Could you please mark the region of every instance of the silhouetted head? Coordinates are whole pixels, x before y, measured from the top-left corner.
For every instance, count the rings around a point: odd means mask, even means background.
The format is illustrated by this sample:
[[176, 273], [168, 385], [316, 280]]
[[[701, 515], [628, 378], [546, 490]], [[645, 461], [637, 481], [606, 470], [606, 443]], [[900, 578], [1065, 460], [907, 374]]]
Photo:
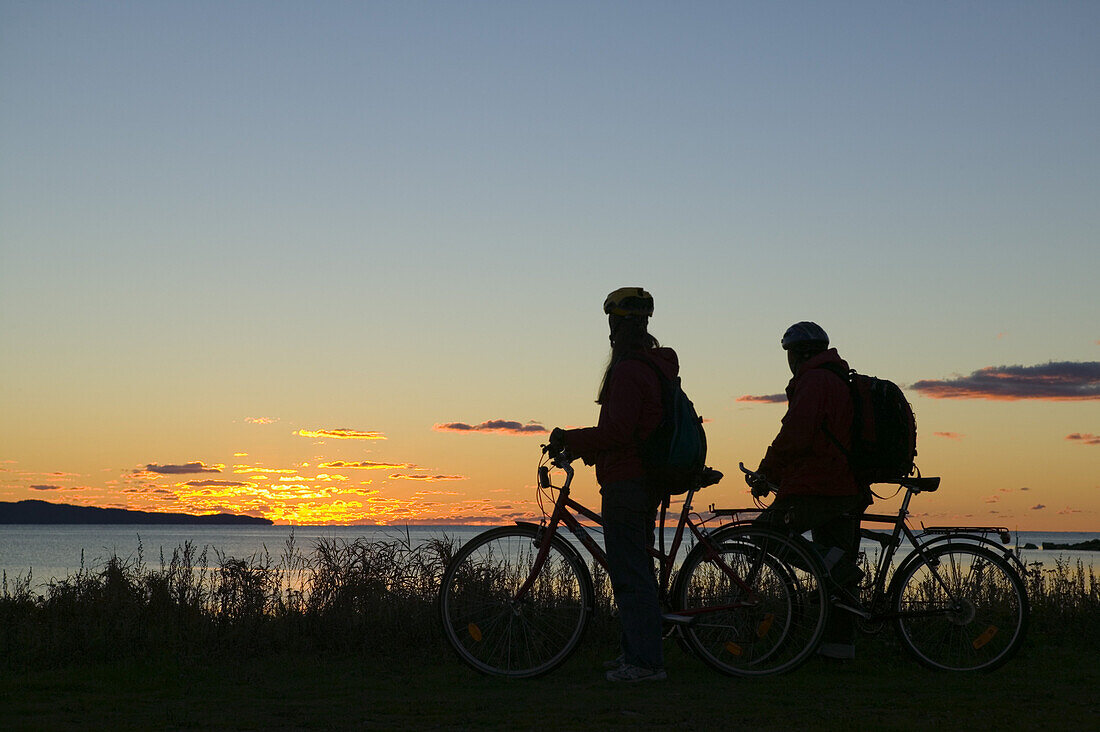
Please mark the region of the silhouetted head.
[[613, 367], [629, 352], [660, 347], [658, 340], [648, 332], [648, 320], [654, 310], [654, 302], [652, 296], [641, 287], [624, 287], [614, 291], [607, 296], [604, 303], [604, 312], [608, 315], [609, 335], [612, 351], [601, 385], [597, 402], [602, 404], [605, 397]]
[[791, 326], [786, 330], [781, 340], [781, 345], [787, 352], [789, 366], [793, 374], [797, 374], [798, 366], [829, 347], [829, 337], [823, 329], [815, 323], [807, 321], [802, 321]]
[[608, 295], [604, 303], [604, 312], [608, 315], [609, 327], [609, 338], [613, 348], [623, 347], [633, 349], [646, 346], [648, 319], [654, 312], [654, 302], [652, 296], [641, 287], [626, 287], [617, 289]]

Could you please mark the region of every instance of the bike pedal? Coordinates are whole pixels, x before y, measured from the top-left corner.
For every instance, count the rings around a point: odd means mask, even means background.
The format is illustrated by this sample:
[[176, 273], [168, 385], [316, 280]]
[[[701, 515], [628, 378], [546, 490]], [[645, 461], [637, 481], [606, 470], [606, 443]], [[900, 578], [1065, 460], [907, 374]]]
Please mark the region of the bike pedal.
[[682, 615], [674, 613], [669, 613], [661, 615], [664, 621], [674, 625], [689, 625], [695, 622], [696, 616], [686, 615]]

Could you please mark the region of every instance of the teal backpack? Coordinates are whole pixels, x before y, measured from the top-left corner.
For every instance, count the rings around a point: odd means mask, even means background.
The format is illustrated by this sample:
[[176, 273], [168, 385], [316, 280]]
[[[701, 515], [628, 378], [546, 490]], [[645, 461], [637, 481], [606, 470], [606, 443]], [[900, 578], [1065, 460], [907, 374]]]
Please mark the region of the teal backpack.
[[706, 437], [702, 422], [690, 400], [682, 388], [679, 376], [671, 381], [661, 369], [648, 358], [637, 357], [654, 371], [660, 384], [663, 413], [661, 421], [651, 434], [639, 444], [639, 451], [650, 478], [658, 484], [663, 505], [667, 506], [670, 496], [684, 493], [701, 485], [703, 480], [707, 448]]

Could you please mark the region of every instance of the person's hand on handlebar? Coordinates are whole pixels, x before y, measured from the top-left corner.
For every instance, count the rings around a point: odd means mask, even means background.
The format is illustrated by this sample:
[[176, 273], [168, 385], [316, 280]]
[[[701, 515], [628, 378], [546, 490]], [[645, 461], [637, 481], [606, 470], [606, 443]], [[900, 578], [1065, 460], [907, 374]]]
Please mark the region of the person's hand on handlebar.
[[560, 428], [555, 428], [550, 432], [549, 441], [545, 448], [545, 451], [551, 459], [558, 457], [566, 447], [565, 438], [565, 431]]
[[775, 488], [766, 475], [760, 472], [756, 472], [746, 469], [742, 462], [740, 465], [742, 471], [745, 475], [745, 481], [750, 488], [752, 496], [758, 498], [765, 496]]

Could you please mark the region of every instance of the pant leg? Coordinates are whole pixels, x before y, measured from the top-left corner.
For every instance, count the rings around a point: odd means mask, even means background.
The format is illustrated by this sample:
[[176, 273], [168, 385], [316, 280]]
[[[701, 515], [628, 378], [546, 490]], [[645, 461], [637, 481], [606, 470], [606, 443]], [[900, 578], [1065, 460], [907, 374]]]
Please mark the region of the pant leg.
[[620, 617], [622, 647], [626, 663], [651, 669], [663, 669], [662, 626], [657, 585], [652, 558], [647, 551], [654, 543], [655, 509], [648, 487], [641, 481], [621, 481], [601, 487], [604, 540], [608, 561], [608, 571]]
[[[831, 573], [841, 587], [854, 597], [858, 597], [859, 591], [858, 585], [859, 577], [857, 558], [859, 549], [859, 518], [845, 515], [835, 517], [812, 529], [814, 543], [827, 547], [843, 549], [844, 554], [830, 569]], [[835, 609], [831, 614], [824, 635], [824, 642], [849, 645], [855, 642], [855, 616], [848, 612]]]
[[[858, 595], [859, 514], [865, 505], [860, 496], [835, 497], [831, 496], [794, 495], [777, 497], [773, 504], [756, 520], [761, 524], [799, 534], [810, 531], [814, 542], [824, 552], [835, 547], [844, 553], [827, 567], [840, 586], [853, 595]], [[854, 642], [855, 631], [854, 616], [846, 611], [834, 611], [830, 615], [824, 638], [825, 643], [850, 644]]]

